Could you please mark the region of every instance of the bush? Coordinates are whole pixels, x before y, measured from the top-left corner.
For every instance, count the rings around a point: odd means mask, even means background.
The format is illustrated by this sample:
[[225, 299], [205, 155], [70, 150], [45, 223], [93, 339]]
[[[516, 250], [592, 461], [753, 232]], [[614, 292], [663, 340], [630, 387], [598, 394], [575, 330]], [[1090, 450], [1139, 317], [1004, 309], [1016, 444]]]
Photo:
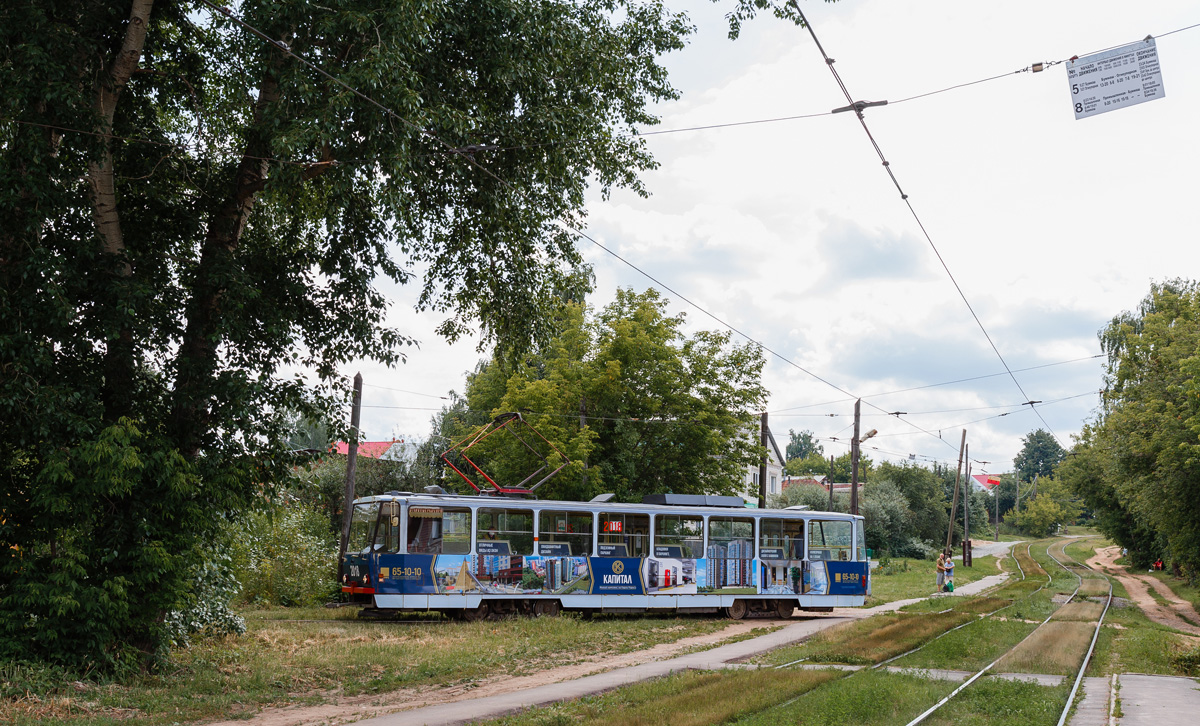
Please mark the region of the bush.
[[940, 550], [936, 547], [913, 537], [909, 537], [902, 539], [893, 546], [892, 551], [894, 556], [914, 559], [935, 560]]
[[1200, 647], [1195, 647], [1190, 649], [1180, 649], [1172, 653], [1170, 659], [1172, 667], [1182, 674], [1189, 676], [1200, 676]]
[[232, 558], [223, 547], [199, 557], [193, 571], [192, 588], [186, 597], [184, 608], [168, 613], [165, 622], [172, 647], [186, 646], [193, 634], [210, 635], [243, 634], [246, 628], [244, 619], [231, 610], [230, 604], [238, 589], [238, 582], [233, 570]]
[[248, 513], [231, 531], [231, 555], [233, 571], [239, 584], [237, 599], [243, 603], [270, 604], [287, 606], [320, 604], [332, 598], [339, 588], [336, 581], [337, 537], [330, 531], [326, 517], [321, 511], [290, 496], [285, 496], [282, 501], [264, 511]]

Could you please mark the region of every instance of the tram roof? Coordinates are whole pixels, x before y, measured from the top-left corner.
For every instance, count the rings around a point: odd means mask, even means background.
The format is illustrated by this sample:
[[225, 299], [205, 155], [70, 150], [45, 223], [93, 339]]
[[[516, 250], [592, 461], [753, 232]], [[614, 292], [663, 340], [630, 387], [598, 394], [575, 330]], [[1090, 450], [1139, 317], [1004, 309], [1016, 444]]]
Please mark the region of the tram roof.
[[607, 501], [585, 501], [545, 500], [490, 496], [401, 492], [391, 492], [383, 494], [355, 499], [355, 504], [403, 500], [428, 506], [439, 505], [464, 505], [476, 507], [495, 506], [546, 509], [564, 508], [585, 511], [595, 510], [664, 513], [681, 513], [711, 515], [760, 517], [785, 515], [810, 517], [817, 515], [826, 519], [863, 519], [862, 515], [797, 508], [777, 509], [762, 509], [755, 507], [746, 507], [691, 505], [648, 503], [626, 503]]

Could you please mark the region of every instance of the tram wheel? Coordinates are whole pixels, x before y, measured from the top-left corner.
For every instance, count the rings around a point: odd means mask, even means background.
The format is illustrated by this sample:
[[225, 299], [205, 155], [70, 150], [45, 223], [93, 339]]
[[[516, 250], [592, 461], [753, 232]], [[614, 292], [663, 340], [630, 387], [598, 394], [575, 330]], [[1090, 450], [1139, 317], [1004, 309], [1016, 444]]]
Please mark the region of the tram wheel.
[[537, 602], [535, 610], [535, 614], [539, 617], [557, 617], [561, 611], [561, 603], [557, 600], [542, 600]]
[[790, 600], [776, 600], [775, 605], [776, 617], [783, 619], [791, 618], [796, 606], [794, 602]]
[[735, 601], [726, 609], [727, 617], [731, 619], [738, 620], [744, 619], [747, 615], [749, 610], [747, 600], [733, 600]]
[[479, 605], [475, 608], [464, 608], [458, 612], [460, 618], [465, 621], [472, 622], [485, 619], [490, 614], [490, 609], [486, 601], [481, 601]]

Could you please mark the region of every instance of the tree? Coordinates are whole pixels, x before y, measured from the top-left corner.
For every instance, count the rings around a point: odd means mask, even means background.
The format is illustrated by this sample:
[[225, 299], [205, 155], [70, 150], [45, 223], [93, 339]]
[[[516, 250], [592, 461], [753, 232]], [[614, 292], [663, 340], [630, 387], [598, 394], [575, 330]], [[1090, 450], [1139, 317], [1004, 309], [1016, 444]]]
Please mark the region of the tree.
[[[605, 492], [615, 493], [620, 501], [638, 501], [646, 493], [740, 494], [746, 466], [762, 460], [754, 411], [761, 408], [767, 397], [760, 380], [764, 359], [757, 345], [732, 345], [730, 334], [701, 331], [689, 338], [682, 334], [684, 315], [666, 316], [666, 302], [652, 289], [642, 293], [621, 289], [614, 302], [596, 314], [582, 306], [570, 305], [560, 320], [560, 334], [536, 355], [529, 355], [515, 369], [496, 358], [468, 379], [466, 397], [470, 410], [494, 415], [518, 410], [572, 462], [537, 492], [541, 497], [580, 500]], [[492, 436], [470, 454], [497, 481], [515, 485], [541, 465], [528, 450], [508, 437]], [[562, 462], [554, 457], [552, 468]]]
[[1030, 482], [1039, 476], [1051, 476], [1055, 467], [1064, 459], [1066, 452], [1050, 432], [1040, 428], [1023, 437], [1023, 446], [1013, 461], [1015, 473], [1021, 481]]
[[785, 456], [789, 462], [794, 459], [806, 459], [811, 456], [822, 457], [824, 453], [823, 446], [815, 442], [812, 431], [803, 430], [798, 434], [789, 428], [789, 440], [785, 452]]
[[[0, 8], [0, 156], [0, 549], [0, 658], [39, 658], [97, 671], [146, 664], [166, 646], [165, 616], [186, 597], [194, 560], [223, 521], [260, 501], [288, 476], [286, 411], [324, 423], [336, 409], [342, 364], [361, 357], [396, 364], [414, 339], [385, 325], [388, 302], [374, 281], [419, 284], [418, 310], [444, 315], [439, 332], [452, 339], [472, 330], [510, 356], [551, 335], [552, 312], [578, 291], [580, 256], [559, 220], [581, 225], [586, 188], [644, 190], [636, 174], [654, 165], [640, 137], [618, 132], [654, 122], [647, 104], [676, 97], [657, 57], [682, 45], [690, 29], [686, 18], [655, 3], [597, 0], [563, 3], [503, 2], [246, 0], [227, 14], [168, 0], [131, 0], [126, 4], [13, 0]], [[764, 3], [742, 0], [736, 4], [731, 30]], [[272, 42], [246, 32], [239, 19], [262, 31]], [[292, 372], [313, 370], [317, 388]]]
[[[1194, 578], [1200, 570], [1200, 308], [1200, 286], [1196, 282], [1176, 280], [1154, 285], [1137, 310], [1117, 315], [1099, 335], [1107, 358], [1101, 415], [1077, 450], [1084, 460], [1068, 469], [1070, 481], [1098, 514], [1105, 531], [1133, 551], [1138, 559], [1164, 555]], [[1116, 521], [1124, 512], [1128, 524]]]

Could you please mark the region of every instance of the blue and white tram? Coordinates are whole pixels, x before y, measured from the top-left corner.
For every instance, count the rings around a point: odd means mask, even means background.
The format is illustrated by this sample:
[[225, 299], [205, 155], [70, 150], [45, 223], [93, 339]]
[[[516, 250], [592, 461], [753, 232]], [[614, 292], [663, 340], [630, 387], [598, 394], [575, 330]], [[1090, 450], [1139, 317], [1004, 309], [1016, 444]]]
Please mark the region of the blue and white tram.
[[356, 500], [342, 578], [342, 591], [381, 610], [406, 611], [436, 610], [473, 620], [494, 613], [556, 614], [562, 609], [590, 612], [722, 612], [738, 620], [753, 612], [789, 616], [795, 608], [825, 611], [835, 606], [861, 606], [871, 589], [862, 517], [803, 509], [765, 510], [746, 508], [741, 498], [686, 495], [653, 495], [640, 504], [552, 501], [511, 498], [394, 492]]

